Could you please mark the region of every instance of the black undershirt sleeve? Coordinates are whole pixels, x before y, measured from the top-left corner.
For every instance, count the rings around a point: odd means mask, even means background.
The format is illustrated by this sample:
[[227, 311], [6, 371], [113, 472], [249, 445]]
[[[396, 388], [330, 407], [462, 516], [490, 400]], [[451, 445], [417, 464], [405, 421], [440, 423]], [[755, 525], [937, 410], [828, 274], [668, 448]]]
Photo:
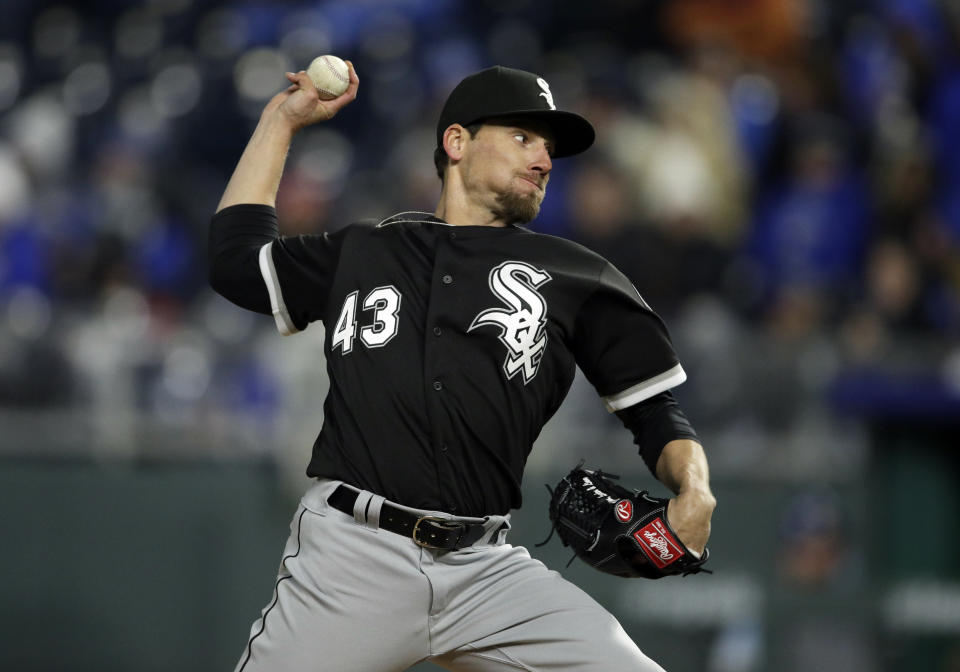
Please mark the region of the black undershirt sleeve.
[[691, 439], [699, 442], [698, 436], [670, 391], [667, 390], [641, 402], [615, 412], [622, 422], [634, 434], [634, 442], [638, 445], [640, 454], [652, 474], [656, 477], [656, 465], [664, 446], [671, 441], [677, 439]]
[[208, 247], [209, 281], [213, 289], [238, 306], [269, 316], [272, 312], [269, 296], [259, 265], [258, 257], [261, 247], [279, 238], [279, 227], [275, 209], [271, 206], [255, 204], [242, 204], [228, 207], [215, 214], [211, 220]]

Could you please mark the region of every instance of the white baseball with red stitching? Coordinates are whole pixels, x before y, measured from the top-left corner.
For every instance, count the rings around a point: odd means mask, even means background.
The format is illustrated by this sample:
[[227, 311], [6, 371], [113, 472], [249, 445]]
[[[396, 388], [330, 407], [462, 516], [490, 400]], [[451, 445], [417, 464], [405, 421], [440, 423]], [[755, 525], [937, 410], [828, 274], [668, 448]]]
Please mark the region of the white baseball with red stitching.
[[333, 55], [324, 55], [316, 58], [311, 62], [306, 72], [318, 91], [321, 99], [328, 100], [336, 98], [345, 92], [349, 84], [349, 72], [346, 63], [338, 57]]

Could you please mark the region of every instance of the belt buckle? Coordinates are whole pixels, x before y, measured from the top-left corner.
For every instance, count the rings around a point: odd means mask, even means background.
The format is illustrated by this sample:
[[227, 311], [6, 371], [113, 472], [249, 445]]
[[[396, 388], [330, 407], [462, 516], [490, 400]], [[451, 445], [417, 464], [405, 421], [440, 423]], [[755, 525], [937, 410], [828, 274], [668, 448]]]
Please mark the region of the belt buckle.
[[466, 527], [465, 523], [450, 521], [442, 517], [430, 516], [421, 516], [416, 522], [411, 534], [412, 540], [420, 547], [437, 550], [448, 550], [444, 547], [435, 545], [417, 538], [420, 530], [420, 526], [424, 521], [436, 523], [449, 530], [458, 529], [462, 530]]

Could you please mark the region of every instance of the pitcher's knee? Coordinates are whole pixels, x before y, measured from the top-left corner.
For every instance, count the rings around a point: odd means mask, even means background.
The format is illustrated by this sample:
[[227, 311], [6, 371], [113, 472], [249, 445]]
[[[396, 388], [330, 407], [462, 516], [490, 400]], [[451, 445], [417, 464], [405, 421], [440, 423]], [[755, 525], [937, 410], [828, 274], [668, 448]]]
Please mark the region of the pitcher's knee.
[[662, 667], [646, 655], [630, 637], [619, 623], [611, 617], [609, 621], [603, 626], [598, 626], [594, 637], [588, 637], [589, 645], [593, 651], [592, 655], [596, 661], [595, 670], [616, 670], [623, 671], [628, 670], [640, 672], [665, 672]]

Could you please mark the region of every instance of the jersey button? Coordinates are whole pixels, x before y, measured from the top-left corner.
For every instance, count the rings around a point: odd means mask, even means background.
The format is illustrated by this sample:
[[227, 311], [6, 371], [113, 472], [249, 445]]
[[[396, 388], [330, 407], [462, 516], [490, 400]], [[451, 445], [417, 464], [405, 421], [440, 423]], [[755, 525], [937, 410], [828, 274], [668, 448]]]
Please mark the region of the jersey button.
[[447, 275], [442, 276], [442, 280], [443, 284], [447, 284], [448, 285], [452, 283], [453, 279], [451, 275], [447, 274]]
[[449, 235], [450, 240], [454, 240], [457, 238], [457, 234], [455, 232], [451, 232]]
[[439, 391], [443, 389], [443, 384], [439, 380], [435, 380], [433, 383], [433, 388], [435, 391]]
[[443, 444], [441, 448], [441, 451], [445, 453], [446, 452], [448, 451], [448, 446], [447, 444]]
[[438, 326], [434, 326], [433, 331], [434, 335], [439, 337], [442, 333], [442, 329]]

